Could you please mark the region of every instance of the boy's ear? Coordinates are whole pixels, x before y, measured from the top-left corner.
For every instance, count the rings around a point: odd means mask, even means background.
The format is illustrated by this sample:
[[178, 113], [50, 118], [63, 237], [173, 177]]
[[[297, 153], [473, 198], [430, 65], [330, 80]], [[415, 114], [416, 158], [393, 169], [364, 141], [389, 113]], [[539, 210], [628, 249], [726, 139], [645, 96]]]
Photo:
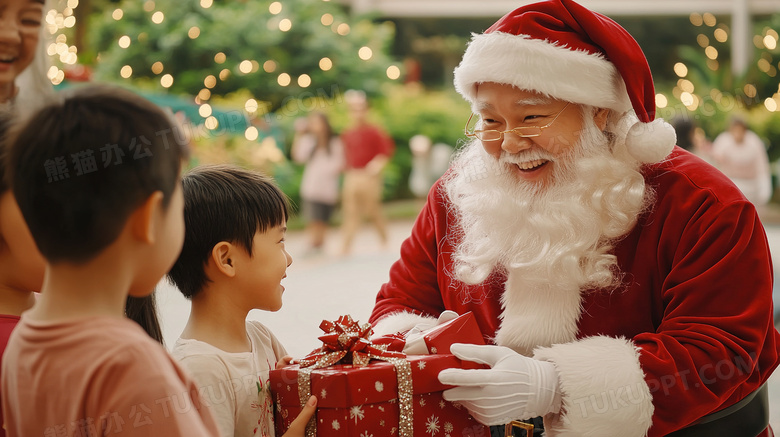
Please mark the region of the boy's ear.
[[234, 277], [236, 273], [236, 269], [233, 257], [236, 248], [230, 243], [225, 241], [221, 241], [212, 248], [211, 255], [211, 262], [218, 271], [228, 277]]
[[156, 220], [155, 220], [162, 208], [163, 194], [161, 191], [155, 191], [130, 215], [130, 223], [132, 234], [136, 239], [148, 244], [154, 244], [156, 237]]

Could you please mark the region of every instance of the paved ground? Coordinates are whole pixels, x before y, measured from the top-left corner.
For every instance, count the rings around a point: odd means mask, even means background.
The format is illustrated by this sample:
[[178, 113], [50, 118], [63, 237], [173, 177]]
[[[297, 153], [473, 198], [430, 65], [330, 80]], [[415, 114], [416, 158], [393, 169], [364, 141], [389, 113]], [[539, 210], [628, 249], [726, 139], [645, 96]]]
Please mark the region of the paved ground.
[[[367, 322], [376, 293], [381, 285], [387, 281], [389, 268], [398, 257], [400, 244], [408, 235], [412, 225], [410, 220], [390, 223], [390, 242], [386, 248], [380, 247], [377, 235], [371, 228], [365, 226], [356, 239], [354, 253], [345, 257], [337, 256], [339, 239], [335, 229], [331, 234], [324, 254], [317, 256], [305, 256], [307, 245], [305, 235], [301, 232], [291, 232], [287, 239], [288, 251], [293, 255], [294, 260], [283, 283], [286, 289], [283, 308], [277, 313], [251, 311], [249, 318], [261, 321], [275, 333], [293, 356], [302, 356], [320, 345], [316, 339], [319, 335], [318, 322], [323, 319], [334, 319], [343, 314], [349, 314], [359, 321]], [[165, 340], [167, 345], [171, 346], [185, 325], [189, 311], [189, 304], [176, 289], [168, 285], [163, 285], [158, 296]], [[780, 261], [780, 211], [772, 211], [766, 218], [765, 223], [770, 244], [776, 264]], [[780, 370], [770, 381], [770, 415], [774, 430], [780, 430]]]

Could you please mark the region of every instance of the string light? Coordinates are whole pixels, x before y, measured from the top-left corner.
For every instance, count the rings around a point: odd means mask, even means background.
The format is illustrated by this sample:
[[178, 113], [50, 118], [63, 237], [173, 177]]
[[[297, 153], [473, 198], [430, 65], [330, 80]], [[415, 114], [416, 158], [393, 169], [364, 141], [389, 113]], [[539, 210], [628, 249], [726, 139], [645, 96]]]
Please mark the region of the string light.
[[162, 62], [161, 61], [157, 61], [152, 65], [151, 69], [154, 74], [159, 74], [164, 70], [164, 66]]
[[719, 28], [714, 31], [714, 36], [717, 41], [723, 43], [727, 41], [728, 37], [727, 31], [723, 28]]
[[156, 24], [161, 24], [164, 20], [164, 16], [163, 12], [159, 11], [156, 11], [152, 16], [152, 22], [154, 22]]
[[297, 82], [300, 87], [305, 88], [311, 85], [312, 81], [310, 76], [306, 74], [301, 74], [298, 78]]
[[161, 81], [160, 82], [162, 86], [166, 88], [170, 88], [175, 80], [171, 74], [166, 74], [161, 77]]
[[251, 61], [247, 60], [245, 60], [240, 63], [238, 67], [240, 72], [244, 74], [249, 74], [252, 70], [252, 65]]
[[132, 75], [132, 67], [128, 65], [126, 65], [122, 67], [120, 71], [120, 75], [121, 77], [126, 79], [131, 77]]
[[257, 128], [253, 126], [251, 126], [246, 129], [245, 134], [245, 138], [250, 141], [256, 141], [259, 136], [259, 132]]
[[680, 78], [684, 77], [688, 74], [688, 70], [686, 65], [680, 62], [679, 62], [675, 64], [673, 68], [676, 75], [677, 74]]
[[386, 73], [387, 77], [392, 80], [396, 80], [400, 78], [401, 73], [399, 67], [395, 66], [396, 65], [392, 65], [387, 68]]
[[276, 70], [277, 66], [276, 62], [272, 60], [268, 60], [264, 62], [263, 67], [264, 71], [268, 73], [272, 73]]
[[333, 64], [330, 58], [326, 57], [323, 57], [319, 62], [319, 66], [321, 70], [325, 71], [329, 71], [332, 68]]
[[276, 1], [269, 5], [269, 12], [274, 15], [275, 15], [279, 14], [282, 10], [282, 5], [280, 2]]
[[279, 22], [279, 28], [282, 32], [286, 32], [290, 30], [291, 30], [292, 24], [291, 20], [287, 18], [283, 19]]
[[204, 124], [207, 129], [212, 130], [217, 129], [219, 125], [217, 118], [212, 115], [207, 118]]
[[214, 59], [216, 63], [221, 64], [225, 62], [226, 61], [226, 57], [225, 53], [221, 52], [220, 52], [215, 55]]
[[655, 97], [655, 102], [657, 107], [660, 108], [664, 108], [668, 105], [668, 101], [665, 95], [658, 93]]
[[291, 82], [291, 78], [289, 74], [285, 73], [282, 73], [278, 76], [277, 81], [280, 86], [284, 87], [288, 86]]
[[125, 49], [129, 47], [131, 43], [131, 39], [128, 35], [124, 35], [118, 39], [118, 44], [121, 48]]
[[116, 8], [112, 13], [112, 18], [117, 21], [121, 20], [124, 14], [123, 10], [120, 8]]
[[364, 46], [359, 49], [358, 54], [358, 56], [363, 60], [365, 61], [370, 60], [373, 54], [372, 49], [366, 46]]

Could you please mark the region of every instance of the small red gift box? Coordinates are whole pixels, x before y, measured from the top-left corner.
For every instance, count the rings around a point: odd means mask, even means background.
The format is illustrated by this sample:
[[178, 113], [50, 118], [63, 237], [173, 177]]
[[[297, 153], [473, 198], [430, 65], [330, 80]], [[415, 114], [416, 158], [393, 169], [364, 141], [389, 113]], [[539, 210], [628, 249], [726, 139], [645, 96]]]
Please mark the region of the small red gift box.
[[480, 345], [484, 345], [485, 343], [473, 313], [468, 312], [454, 319], [421, 332], [429, 353], [434, 354], [449, 354], [451, 345], [455, 343], [464, 343]]
[[[323, 321], [321, 327], [326, 333], [321, 339], [325, 345], [301, 361], [302, 365], [295, 365], [271, 371], [270, 379], [275, 405], [275, 426], [277, 435], [282, 435], [301, 411], [301, 406], [311, 394], [318, 397], [317, 413], [307, 429], [307, 436], [344, 436], [367, 437], [394, 436], [410, 437], [414, 435], [443, 436], [490, 436], [489, 429], [472, 418], [466, 409], [444, 400], [441, 392], [449, 387], [438, 382], [438, 373], [445, 368], [485, 368], [475, 363], [461, 360], [450, 354], [405, 356], [399, 352], [386, 351], [387, 347], [367, 340], [370, 335], [370, 325], [357, 325], [347, 315], [336, 322]], [[333, 364], [341, 359], [354, 364]]]
[[[368, 366], [336, 365], [311, 371], [311, 393], [318, 398], [316, 417], [316, 435], [322, 437], [339, 436], [372, 437], [399, 436], [399, 406], [396, 370], [391, 362], [373, 361]], [[412, 389], [413, 435], [442, 436], [490, 436], [489, 429], [472, 418], [464, 407], [443, 400], [441, 392], [448, 387], [438, 382], [438, 373], [445, 368], [481, 368], [478, 364], [462, 361], [451, 355], [416, 355], [407, 357], [411, 370]], [[295, 365], [272, 371], [270, 377], [276, 407], [275, 414], [276, 435], [282, 435], [301, 411], [298, 380], [299, 366]]]

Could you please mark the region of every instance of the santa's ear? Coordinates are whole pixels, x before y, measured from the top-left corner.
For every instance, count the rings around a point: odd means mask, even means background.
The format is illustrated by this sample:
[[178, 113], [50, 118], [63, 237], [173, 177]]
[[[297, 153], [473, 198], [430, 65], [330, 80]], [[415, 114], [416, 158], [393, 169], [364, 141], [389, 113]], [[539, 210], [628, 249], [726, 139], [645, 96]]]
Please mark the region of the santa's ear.
[[233, 244], [225, 241], [221, 241], [215, 245], [212, 249], [209, 263], [212, 264], [216, 271], [228, 277], [234, 277], [236, 273], [235, 264], [233, 258], [236, 248]]
[[606, 108], [596, 108], [594, 116], [594, 122], [600, 131], [604, 131], [606, 127], [609, 116], [611, 111]]

